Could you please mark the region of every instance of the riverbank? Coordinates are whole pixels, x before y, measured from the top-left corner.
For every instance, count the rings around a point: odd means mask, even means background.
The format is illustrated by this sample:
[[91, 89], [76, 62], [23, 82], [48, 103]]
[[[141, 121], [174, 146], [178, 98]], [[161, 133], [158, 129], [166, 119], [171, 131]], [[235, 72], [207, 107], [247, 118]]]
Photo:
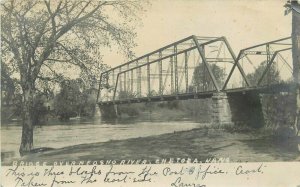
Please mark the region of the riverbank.
[[[284, 141], [275, 139], [272, 135], [260, 130], [255, 130], [243, 132], [232, 131], [221, 129], [215, 129], [206, 127], [180, 132], [176, 132], [160, 135], [141, 138], [134, 138], [123, 140], [117, 140], [101, 143], [82, 144], [49, 151], [41, 153], [29, 154], [19, 160], [30, 162], [46, 162], [49, 164], [60, 161], [67, 162], [74, 161], [78, 162], [83, 161], [116, 160], [116, 161], [127, 160], [133, 160], [144, 159], [153, 162], [157, 159], [182, 158], [196, 158], [200, 161], [204, 161], [209, 158], [229, 158], [231, 162], [251, 162], [300, 161], [300, 155], [296, 147], [299, 143], [299, 138], [291, 141]], [[10, 163], [2, 163], [5, 165]]]
[[200, 123], [211, 123], [211, 104], [209, 99], [204, 99], [200, 100], [189, 100], [181, 101], [161, 102], [148, 104], [140, 103], [136, 103], [128, 105], [125, 104], [121, 106], [118, 106], [119, 118], [123, 119], [127, 119], [143, 121], [176, 121], [185, 119], [194, 121]]

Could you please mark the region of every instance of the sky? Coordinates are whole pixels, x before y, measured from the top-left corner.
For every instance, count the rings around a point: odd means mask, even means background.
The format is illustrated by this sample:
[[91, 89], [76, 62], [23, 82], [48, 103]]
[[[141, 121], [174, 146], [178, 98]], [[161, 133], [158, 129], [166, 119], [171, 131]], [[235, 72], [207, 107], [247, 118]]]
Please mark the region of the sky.
[[[136, 29], [137, 35], [136, 42], [138, 46], [134, 48], [135, 55], [138, 57], [162, 47], [168, 44], [184, 38], [191, 35], [204, 36], [225, 36], [228, 40], [235, 53], [238, 54], [240, 49], [257, 44], [289, 36], [291, 33], [291, 15], [284, 16], [284, 9], [285, 0], [253, 0], [249, 1], [243, 0], [156, 0], [150, 0], [150, 5], [146, 6], [147, 11], [141, 17], [141, 26]], [[103, 62], [113, 67], [128, 61], [120, 54], [107, 51], [104, 55]]]

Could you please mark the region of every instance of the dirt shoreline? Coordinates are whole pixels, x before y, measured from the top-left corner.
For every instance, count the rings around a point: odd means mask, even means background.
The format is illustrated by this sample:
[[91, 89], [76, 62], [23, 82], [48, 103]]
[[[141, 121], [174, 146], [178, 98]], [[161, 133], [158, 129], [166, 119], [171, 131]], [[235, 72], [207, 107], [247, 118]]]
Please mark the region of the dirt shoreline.
[[[190, 130], [140, 138], [135, 138], [123, 140], [114, 140], [107, 142], [83, 144], [52, 150], [40, 153], [35, 153], [23, 157], [18, 161], [33, 162], [46, 162], [51, 165], [55, 162], [67, 162], [74, 161], [77, 163], [81, 161], [89, 161], [112, 160], [119, 162], [122, 160], [146, 160], [154, 164], [156, 159], [182, 158], [186, 158], [196, 159], [203, 162], [210, 158], [229, 158], [230, 162], [257, 162], [300, 161], [300, 153], [294, 148], [296, 143], [300, 144], [299, 139], [286, 142], [279, 141], [269, 134], [259, 130], [243, 132], [235, 132], [222, 129], [206, 128], [199, 128]], [[1, 163], [4, 165], [9, 165], [13, 162]]]

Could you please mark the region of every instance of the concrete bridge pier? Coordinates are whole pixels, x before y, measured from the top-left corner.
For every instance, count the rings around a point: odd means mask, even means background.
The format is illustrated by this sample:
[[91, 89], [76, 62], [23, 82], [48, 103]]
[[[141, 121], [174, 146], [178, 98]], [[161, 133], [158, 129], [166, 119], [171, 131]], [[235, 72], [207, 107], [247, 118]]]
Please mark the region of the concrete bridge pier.
[[231, 111], [228, 99], [227, 94], [222, 92], [216, 92], [218, 93], [214, 93], [212, 97], [212, 124], [215, 125], [233, 125]]
[[239, 93], [227, 94], [222, 92], [218, 92], [213, 94], [212, 99], [212, 123], [215, 125], [234, 125], [238, 126], [240, 125], [244, 126], [245, 125], [251, 127], [255, 127], [255, 128], [264, 126], [263, 108], [261, 103], [261, 99], [259, 93]]

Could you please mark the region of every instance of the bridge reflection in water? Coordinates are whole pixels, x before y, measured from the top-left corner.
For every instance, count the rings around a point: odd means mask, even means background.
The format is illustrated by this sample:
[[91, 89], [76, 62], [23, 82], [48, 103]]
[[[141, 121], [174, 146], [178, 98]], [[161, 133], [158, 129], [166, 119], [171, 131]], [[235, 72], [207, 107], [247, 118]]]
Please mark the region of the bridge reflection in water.
[[117, 105], [127, 103], [132, 103], [179, 100], [202, 98], [212, 98], [213, 108], [213, 123], [221, 124], [232, 123], [235, 115], [233, 111], [238, 111], [238, 113], [247, 113], [249, 118], [253, 118], [259, 119], [254, 123], [258, 123], [261, 119], [261, 106], [259, 98], [259, 94], [264, 93], [271, 93], [292, 92], [295, 87], [292, 83], [292, 71], [293, 73], [291, 48], [292, 46], [290, 37], [280, 39], [260, 44], [240, 50], [238, 56], [235, 55], [229, 43], [225, 37], [202, 37], [194, 35], [173, 43], [126, 63], [113, 68], [101, 74], [97, 101], [101, 111], [112, 114]]

